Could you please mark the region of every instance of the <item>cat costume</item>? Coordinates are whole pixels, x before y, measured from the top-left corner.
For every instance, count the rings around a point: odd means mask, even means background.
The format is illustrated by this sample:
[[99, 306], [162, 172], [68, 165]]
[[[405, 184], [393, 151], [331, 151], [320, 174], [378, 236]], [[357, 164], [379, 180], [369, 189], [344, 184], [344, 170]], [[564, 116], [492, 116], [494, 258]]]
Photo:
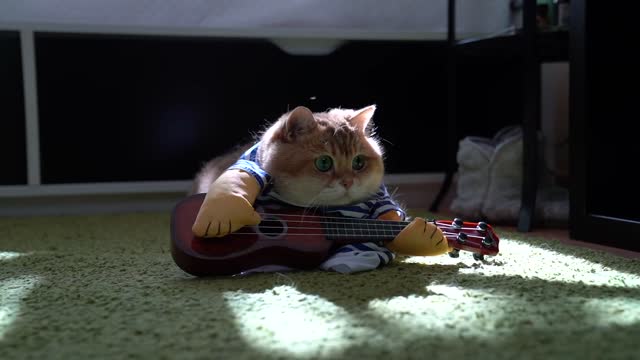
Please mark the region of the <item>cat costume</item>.
[[[256, 200], [285, 202], [281, 195], [272, 188], [272, 176], [263, 168], [257, 155], [263, 142], [258, 141], [212, 183], [193, 225], [193, 233], [202, 237], [214, 237], [223, 236], [248, 225], [257, 225], [262, 219], [253, 206]], [[444, 254], [451, 250], [440, 229], [420, 218], [414, 218], [397, 236], [394, 240], [382, 246], [373, 243], [365, 243], [349, 245], [339, 248], [321, 265], [321, 269], [347, 273], [372, 270], [386, 265], [395, 258], [395, 254], [427, 256]], [[403, 209], [391, 198], [384, 184], [380, 184], [377, 192], [371, 197], [356, 203], [340, 206], [327, 206], [325, 210], [338, 215], [363, 219], [377, 219], [403, 221], [407, 217]], [[314, 123], [312, 112], [304, 107], [298, 107], [292, 111], [290, 118], [306, 118], [308, 122]], [[283, 271], [288, 269], [278, 266], [268, 266], [258, 269], [254, 269], [248, 272], [267, 271]], [[367, 112], [364, 127], [373, 112], [371, 106], [359, 113]]]

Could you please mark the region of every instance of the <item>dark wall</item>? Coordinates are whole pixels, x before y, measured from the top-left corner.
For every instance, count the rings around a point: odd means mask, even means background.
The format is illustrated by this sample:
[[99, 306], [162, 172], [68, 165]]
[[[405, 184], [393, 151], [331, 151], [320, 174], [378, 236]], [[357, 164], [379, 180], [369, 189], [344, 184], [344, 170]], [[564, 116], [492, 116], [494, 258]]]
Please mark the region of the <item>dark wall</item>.
[[19, 32], [6, 32], [0, 31], [0, 185], [26, 184], [27, 180], [24, 110], [20, 41]]
[[523, 109], [522, 94], [524, 83], [524, 79], [521, 60], [514, 56], [475, 56], [459, 55], [457, 91], [456, 103], [458, 123], [458, 138], [460, 139], [468, 135], [490, 137], [494, 136], [497, 131], [506, 126], [522, 124]]
[[571, 21], [574, 28], [574, 34], [571, 38], [570, 158], [571, 188], [570, 236], [574, 239], [640, 252], [640, 208], [638, 204], [640, 197], [635, 166], [640, 155], [634, 123], [638, 117], [637, 97], [635, 88], [640, 80], [638, 65], [640, 58], [633, 48], [635, 33], [628, 30], [627, 25], [636, 21], [635, 13], [628, 11], [623, 11], [599, 2], [576, 1], [572, 3]]
[[[392, 173], [442, 172], [446, 167], [446, 55], [444, 42], [387, 42], [361, 41], [348, 43], [328, 56], [291, 56], [267, 41], [254, 40], [171, 37], [84, 35], [36, 33], [36, 42], [42, 178], [44, 183], [167, 180], [190, 179], [203, 162], [239, 143], [249, 140], [252, 134], [293, 106], [306, 105], [316, 112], [337, 106], [353, 109], [377, 103], [375, 122], [387, 153], [387, 170]], [[498, 58], [479, 62], [463, 62], [460, 67], [459, 96], [460, 138], [468, 134], [489, 136], [502, 126], [519, 122], [520, 90], [519, 65]], [[23, 167], [24, 158], [17, 163]]]
[[638, 67], [640, 57], [634, 49], [635, 36], [627, 31], [627, 24], [636, 20], [634, 15], [596, 2], [590, 2], [587, 9], [586, 46], [586, 75], [588, 84], [586, 98], [586, 142], [587, 188], [588, 200], [587, 213], [640, 221], [640, 194], [634, 168], [640, 158], [640, 150], [637, 133], [633, 129], [638, 121], [638, 93], [637, 89], [640, 78]]

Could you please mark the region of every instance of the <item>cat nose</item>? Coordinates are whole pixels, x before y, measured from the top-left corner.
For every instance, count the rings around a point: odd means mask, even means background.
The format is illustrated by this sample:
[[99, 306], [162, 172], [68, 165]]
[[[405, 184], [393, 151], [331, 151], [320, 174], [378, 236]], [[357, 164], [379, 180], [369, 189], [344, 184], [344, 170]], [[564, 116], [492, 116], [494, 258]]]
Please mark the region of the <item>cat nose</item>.
[[353, 179], [343, 179], [341, 183], [347, 189], [349, 189], [353, 184]]

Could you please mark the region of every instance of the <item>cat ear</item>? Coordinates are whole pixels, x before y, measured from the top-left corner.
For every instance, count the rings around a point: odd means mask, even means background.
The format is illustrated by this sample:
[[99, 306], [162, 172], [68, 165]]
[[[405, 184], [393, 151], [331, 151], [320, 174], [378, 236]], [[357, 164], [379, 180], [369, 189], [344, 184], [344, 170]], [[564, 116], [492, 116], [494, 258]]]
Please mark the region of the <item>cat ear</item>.
[[357, 129], [363, 133], [366, 133], [366, 129], [370, 122], [376, 109], [376, 105], [371, 105], [357, 111], [355, 116], [350, 119], [351, 124], [354, 125]]
[[284, 138], [290, 141], [294, 140], [301, 135], [305, 134], [315, 129], [317, 124], [312, 112], [307, 107], [299, 106], [290, 112], [287, 118], [285, 118], [282, 129], [283, 133], [282, 134]]

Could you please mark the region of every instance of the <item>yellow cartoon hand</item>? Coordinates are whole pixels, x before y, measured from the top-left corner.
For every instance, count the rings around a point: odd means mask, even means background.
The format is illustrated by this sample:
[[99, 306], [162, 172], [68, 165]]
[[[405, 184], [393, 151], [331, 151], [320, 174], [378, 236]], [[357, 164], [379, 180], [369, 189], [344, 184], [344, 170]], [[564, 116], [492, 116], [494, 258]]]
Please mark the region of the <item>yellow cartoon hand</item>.
[[259, 224], [261, 220], [260, 216], [245, 198], [231, 195], [222, 197], [218, 197], [214, 199], [205, 199], [196, 218], [195, 222], [192, 229], [195, 235], [202, 237], [220, 237], [236, 231], [245, 226]]
[[261, 218], [252, 206], [260, 190], [258, 183], [252, 175], [240, 170], [228, 170], [219, 177], [211, 186], [200, 208], [192, 229], [194, 235], [202, 237], [220, 237], [236, 231], [244, 226], [260, 224]]
[[389, 249], [399, 254], [405, 255], [422, 256], [433, 256], [448, 253], [451, 249], [446, 238], [442, 232], [435, 224], [428, 222], [421, 218], [416, 218], [411, 222], [396, 236], [394, 240], [386, 245]]

